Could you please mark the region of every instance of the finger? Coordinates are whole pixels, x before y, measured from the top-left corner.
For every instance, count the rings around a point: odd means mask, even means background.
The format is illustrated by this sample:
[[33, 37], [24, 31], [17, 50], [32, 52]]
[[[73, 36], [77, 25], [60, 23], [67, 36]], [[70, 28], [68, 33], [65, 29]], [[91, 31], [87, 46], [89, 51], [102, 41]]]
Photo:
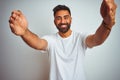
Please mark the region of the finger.
[[9, 24], [10, 23], [14, 24], [15, 23], [15, 19], [11, 16], [9, 20]]
[[15, 32], [14, 28], [15, 28], [13, 23], [10, 22], [9, 24], [10, 28], [13, 33]]
[[109, 5], [109, 10], [110, 8], [109, 13], [111, 16], [115, 16], [116, 12], [116, 4], [111, 3], [107, 4]]
[[13, 10], [11, 14], [16, 13], [20, 14], [19, 13], [21, 14], [22, 12], [19, 10]]
[[102, 17], [105, 18], [108, 13], [109, 15], [108, 3], [106, 0], [103, 0], [102, 4], [101, 5], [101, 9], [100, 7], [101, 11], [100, 9]]
[[17, 24], [18, 23], [13, 22], [15, 23], [9, 23], [9, 25], [12, 33], [13, 32], [16, 36], [17, 34], [17, 30], [16, 32]]
[[18, 12], [22, 14], [21, 10], [17, 10]]
[[14, 25], [12, 24], [10, 24], [11, 32], [13, 32], [15, 35], [15, 32]]
[[111, 10], [111, 9], [114, 10], [118, 7], [117, 6], [114, 0], [104, 0], [108, 8]]
[[110, 10], [109, 5], [110, 1], [108, 0], [104, 0], [104, 4], [107, 10], [108, 13]]
[[14, 24], [10, 23], [9, 24], [10, 28], [13, 28], [14, 26]]
[[17, 12], [18, 16], [22, 15], [22, 12], [19, 10], [17, 10]]
[[109, 14], [110, 15], [112, 20], [115, 20], [115, 16], [116, 12], [112, 10], [111, 10]]
[[22, 13], [20, 10], [15, 10], [13, 11], [12, 11], [11, 15], [15, 17], [15, 16], [19, 16], [23, 14]]
[[20, 22], [21, 19], [23, 15], [21, 11], [19, 10], [15, 11], [14, 10], [12, 14], [11, 18], [12, 16], [12, 21], [16, 22]]
[[11, 17], [15, 20], [18, 15], [14, 12], [12, 12]]

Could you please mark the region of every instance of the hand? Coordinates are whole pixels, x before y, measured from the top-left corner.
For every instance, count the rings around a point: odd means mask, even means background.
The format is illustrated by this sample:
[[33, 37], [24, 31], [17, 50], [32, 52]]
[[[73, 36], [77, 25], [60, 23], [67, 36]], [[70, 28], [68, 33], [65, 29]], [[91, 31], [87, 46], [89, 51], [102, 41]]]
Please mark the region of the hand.
[[117, 5], [115, 4], [114, 0], [103, 0], [102, 5], [101, 3], [101, 8], [100, 13], [101, 11], [101, 16], [102, 16], [105, 23], [107, 25], [111, 27], [115, 24], [115, 17]]
[[28, 23], [25, 17], [20, 10], [15, 10], [13, 11], [12, 11], [9, 21], [9, 25], [11, 29], [12, 32], [16, 35], [20, 36], [24, 35], [27, 29]]

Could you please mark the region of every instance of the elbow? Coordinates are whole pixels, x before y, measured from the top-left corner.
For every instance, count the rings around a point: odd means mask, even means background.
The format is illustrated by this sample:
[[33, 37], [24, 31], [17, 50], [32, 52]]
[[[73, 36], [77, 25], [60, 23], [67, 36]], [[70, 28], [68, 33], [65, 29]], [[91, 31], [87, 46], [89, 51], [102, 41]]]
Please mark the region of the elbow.
[[86, 44], [88, 48], [92, 48], [96, 46], [98, 46], [104, 43], [105, 39], [100, 37], [96, 37], [95, 35], [91, 35], [89, 36], [88, 36], [86, 40]]
[[90, 48], [91, 48], [102, 45], [104, 42], [103, 40], [93, 40], [91, 44], [87, 44], [87, 47]]
[[98, 46], [103, 44], [105, 40], [100, 39], [95, 41], [95, 46]]

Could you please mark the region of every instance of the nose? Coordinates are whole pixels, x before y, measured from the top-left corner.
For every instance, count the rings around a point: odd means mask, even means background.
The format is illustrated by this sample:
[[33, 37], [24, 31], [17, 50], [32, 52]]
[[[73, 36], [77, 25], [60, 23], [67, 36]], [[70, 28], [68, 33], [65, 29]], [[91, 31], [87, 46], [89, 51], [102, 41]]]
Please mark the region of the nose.
[[63, 17], [61, 20], [61, 23], [66, 23], [66, 21]]

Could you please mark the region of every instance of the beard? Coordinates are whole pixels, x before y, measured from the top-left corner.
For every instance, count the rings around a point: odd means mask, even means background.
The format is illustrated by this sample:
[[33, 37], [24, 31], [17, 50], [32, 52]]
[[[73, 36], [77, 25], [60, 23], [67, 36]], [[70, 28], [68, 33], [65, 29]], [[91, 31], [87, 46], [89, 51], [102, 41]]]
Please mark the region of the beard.
[[[57, 30], [58, 28], [59, 32], [65, 33], [70, 29], [71, 25], [67, 23], [61, 23], [57, 25]], [[64, 27], [63, 28], [63, 26], [64, 26]]]

